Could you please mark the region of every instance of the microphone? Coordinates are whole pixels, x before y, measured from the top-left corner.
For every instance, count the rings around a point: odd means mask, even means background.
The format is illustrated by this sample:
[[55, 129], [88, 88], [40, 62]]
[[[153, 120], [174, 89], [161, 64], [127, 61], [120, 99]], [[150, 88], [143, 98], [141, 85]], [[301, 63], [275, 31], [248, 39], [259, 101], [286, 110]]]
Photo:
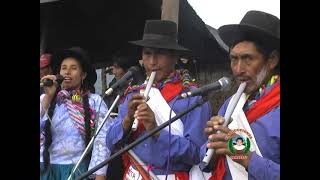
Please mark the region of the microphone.
[[106, 95], [110, 95], [114, 90], [115, 89], [122, 86], [134, 75], [139, 71], [139, 68], [137, 66], [133, 66], [129, 68], [127, 73], [119, 80], [110, 87], [105, 93]]
[[[48, 86], [52, 86], [53, 84], [53, 80], [49, 79], [45, 79], [43, 83], [42, 81], [40, 84], [40, 87]], [[59, 85], [63, 82], [64, 78], [65, 79], [62, 75], [58, 74], [59, 75], [54, 75], [56, 76], [56, 80]]]
[[182, 93], [179, 97], [179, 99], [183, 99], [189, 97], [205, 94], [209, 91], [222, 90], [226, 89], [230, 84], [230, 78], [224, 77], [218, 80], [218, 81], [204, 86], [188, 92]]

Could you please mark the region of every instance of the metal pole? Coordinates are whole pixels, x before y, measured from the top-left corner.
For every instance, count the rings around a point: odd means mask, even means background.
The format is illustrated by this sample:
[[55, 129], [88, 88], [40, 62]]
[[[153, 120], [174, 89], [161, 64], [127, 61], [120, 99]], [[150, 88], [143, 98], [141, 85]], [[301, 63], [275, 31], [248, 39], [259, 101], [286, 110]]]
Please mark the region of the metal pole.
[[[85, 150], [82, 154], [79, 160], [72, 170], [71, 174], [69, 175], [68, 180], [71, 180], [72, 175], [74, 174], [76, 170], [79, 166], [82, 161], [89, 150], [91, 148], [94, 141], [96, 137], [105, 123], [107, 119], [110, 115], [115, 106], [119, 100], [120, 99], [120, 95], [117, 95], [117, 96], [113, 103], [109, 109], [104, 119], [103, 120], [102, 124], [99, 126], [95, 134], [91, 139]], [[100, 100], [103, 101], [103, 99]]]
[[100, 91], [104, 94], [103, 92], [107, 91], [106, 90], [106, 86], [107, 88], [106, 83], [106, 71], [105, 67], [102, 67], [101, 70], [101, 90], [103, 91]]
[[163, 0], [162, 3], [162, 9], [161, 20], [169, 20], [175, 22], [177, 25], [177, 31], [178, 29], [179, 10], [179, 6], [180, 0]]

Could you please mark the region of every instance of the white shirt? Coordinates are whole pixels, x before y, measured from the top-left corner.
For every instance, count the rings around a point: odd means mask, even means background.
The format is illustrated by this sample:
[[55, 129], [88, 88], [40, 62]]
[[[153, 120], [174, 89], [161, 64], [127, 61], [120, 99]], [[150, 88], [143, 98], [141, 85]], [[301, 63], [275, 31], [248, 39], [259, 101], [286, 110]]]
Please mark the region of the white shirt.
[[[52, 143], [49, 149], [50, 157], [50, 164], [76, 164], [78, 161], [86, 146], [84, 141], [80, 134], [78, 129], [74, 126], [72, 120], [70, 119], [68, 111], [66, 106], [62, 103], [61, 105], [56, 104], [56, 105], [52, 119], [51, 129], [52, 135]], [[107, 159], [110, 155], [110, 150], [106, 146], [105, 139], [107, 130], [110, 126], [113, 120], [114, 119], [109, 118], [105, 123], [103, 127], [100, 131], [94, 142], [93, 149], [89, 166], [89, 170], [90, 169]], [[96, 127], [97, 129], [102, 122], [108, 110], [107, 106], [98, 94], [89, 94], [89, 103], [90, 107], [96, 110], [97, 116], [99, 115], [98, 124], [96, 122]], [[40, 133], [43, 133], [43, 128], [45, 123], [48, 119], [47, 113], [41, 118], [42, 110], [42, 104], [40, 103]], [[106, 173], [107, 165], [95, 172], [96, 175], [105, 175]], [[44, 141], [40, 142], [40, 162], [44, 162], [43, 161], [42, 153], [44, 149]], [[40, 95], [40, 102], [43, 100], [44, 94]], [[99, 114], [98, 114], [98, 109], [101, 101], [102, 101]]]
[[237, 145], [237, 144], [233, 146], [236, 150], [242, 150], [246, 147], [243, 145]]

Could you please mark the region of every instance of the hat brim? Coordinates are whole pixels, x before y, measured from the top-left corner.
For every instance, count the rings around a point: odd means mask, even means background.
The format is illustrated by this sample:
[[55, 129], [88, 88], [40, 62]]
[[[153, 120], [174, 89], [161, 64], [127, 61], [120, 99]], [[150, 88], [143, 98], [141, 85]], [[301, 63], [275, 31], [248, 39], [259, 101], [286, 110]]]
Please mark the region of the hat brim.
[[79, 60], [84, 67], [85, 65], [85, 70], [87, 74], [85, 79], [83, 80], [86, 81], [87, 81], [89, 86], [94, 86], [95, 83], [97, 79], [97, 75], [95, 69], [87, 56], [75, 50], [71, 49], [66, 49], [53, 54], [52, 59], [52, 66], [54, 74], [59, 74], [60, 72], [60, 66], [62, 62], [65, 58], [72, 57], [73, 57]]
[[158, 40], [154, 40], [146, 39], [145, 40], [131, 41], [129, 41], [129, 43], [140, 46], [145, 47], [153, 48], [157, 48], [173, 50], [185, 52], [190, 52], [190, 50], [176, 43], [172, 42]]
[[225, 25], [219, 28], [218, 31], [221, 38], [224, 42], [224, 43], [230, 47], [236, 43], [242, 40], [247, 39], [255, 39], [265, 43], [266, 45], [270, 46], [274, 46], [275, 48], [279, 48], [280, 46], [280, 37], [277, 37], [261, 29], [252, 26], [246, 25], [234, 24], [230, 24], [232, 25]]

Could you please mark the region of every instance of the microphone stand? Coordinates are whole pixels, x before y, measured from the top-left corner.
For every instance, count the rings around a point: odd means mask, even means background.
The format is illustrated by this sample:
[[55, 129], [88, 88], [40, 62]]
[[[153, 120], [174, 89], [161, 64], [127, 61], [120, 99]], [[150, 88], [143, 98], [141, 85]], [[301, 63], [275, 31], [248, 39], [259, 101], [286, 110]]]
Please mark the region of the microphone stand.
[[[86, 148], [82, 154], [80, 158], [77, 163], [72, 170], [72, 171], [67, 180], [71, 180], [72, 175], [73, 175], [80, 164], [84, 158], [85, 156], [91, 148], [94, 141], [101, 129], [110, 115], [115, 106], [119, 100], [120, 98], [120, 96], [119, 93], [111, 106], [108, 111], [104, 119], [103, 120], [102, 124], [99, 126], [95, 134], [91, 139]], [[103, 101], [103, 98], [100, 100]]]
[[80, 180], [85, 178], [87, 177], [104, 166], [117, 157], [130, 150], [148, 138], [152, 136], [169, 125], [169, 124], [174, 122], [183, 116], [197, 107], [200, 106], [206, 102], [207, 101], [202, 98], [190, 107], [185, 110], [171, 119], [171, 121], [167, 121], [159, 126], [150, 131], [146, 134], [142, 136], [133, 142], [117, 152], [104, 161], [99, 164], [77, 178], [76, 180]]

